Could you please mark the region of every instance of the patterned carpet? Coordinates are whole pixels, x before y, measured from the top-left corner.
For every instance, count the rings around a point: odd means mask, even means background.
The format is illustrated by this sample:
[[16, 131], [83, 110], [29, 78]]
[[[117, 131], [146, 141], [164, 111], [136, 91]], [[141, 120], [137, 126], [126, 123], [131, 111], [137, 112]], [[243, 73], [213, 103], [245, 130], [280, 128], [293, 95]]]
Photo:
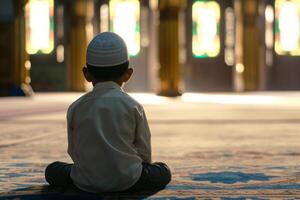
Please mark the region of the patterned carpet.
[[[68, 106], [79, 94], [39, 94], [32, 99], [1, 98], [0, 104], [0, 199], [100, 199], [237, 199], [300, 199], [300, 93], [279, 93], [273, 94], [263, 93], [261, 94], [231, 95], [200, 95], [192, 101], [182, 98], [168, 99], [151, 96], [136, 95], [135, 97], [144, 103], [152, 134], [153, 160], [167, 162], [173, 173], [172, 181], [163, 191], [135, 194], [118, 193], [104, 194], [91, 194], [60, 188], [52, 188], [48, 186], [43, 177], [44, 168], [49, 163], [56, 160], [71, 162], [66, 152], [66, 132], [65, 113]], [[253, 99], [250, 103], [246, 99]], [[222, 103], [221, 99], [227, 100]]]

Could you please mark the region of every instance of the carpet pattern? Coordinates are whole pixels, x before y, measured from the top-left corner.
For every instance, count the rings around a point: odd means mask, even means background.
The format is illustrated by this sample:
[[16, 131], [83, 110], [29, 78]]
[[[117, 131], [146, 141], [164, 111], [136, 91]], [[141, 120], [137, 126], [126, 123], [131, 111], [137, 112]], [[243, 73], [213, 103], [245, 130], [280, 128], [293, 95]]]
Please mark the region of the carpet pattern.
[[[207, 102], [195, 103], [184, 102], [180, 99], [172, 99], [163, 104], [154, 105], [146, 104], [145, 108], [152, 133], [153, 160], [166, 162], [170, 166], [173, 175], [171, 183], [164, 190], [149, 194], [131, 194], [121, 193], [99, 194], [91, 194], [59, 188], [50, 188], [45, 181], [43, 173], [47, 164], [56, 160], [72, 162], [66, 153], [66, 130], [65, 113], [69, 104], [78, 95], [58, 94], [48, 95], [35, 99], [18, 99], [10, 98], [0, 99], [0, 199], [127, 199], [222, 199], [300, 199], [300, 122], [300, 100], [288, 106], [284, 104], [256, 105], [220, 104]], [[300, 98], [294, 95], [290, 98]]]

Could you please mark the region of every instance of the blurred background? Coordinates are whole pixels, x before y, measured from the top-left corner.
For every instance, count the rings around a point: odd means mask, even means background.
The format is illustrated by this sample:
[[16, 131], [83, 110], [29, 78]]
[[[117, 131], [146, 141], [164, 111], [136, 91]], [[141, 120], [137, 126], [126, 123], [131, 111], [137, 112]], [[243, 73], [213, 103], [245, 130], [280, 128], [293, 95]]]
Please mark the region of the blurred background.
[[126, 86], [126, 90], [130, 92], [150, 92], [165, 96], [177, 96], [187, 92], [234, 92], [270, 90], [300, 90], [300, 0], [142, 0], [0, 0], [0, 96], [31, 96], [33, 92], [56, 91], [88, 91], [91, 86], [85, 82], [81, 73], [82, 68], [85, 64], [85, 53], [87, 45], [94, 35], [106, 31], [112, 31], [121, 35], [127, 43], [130, 59], [130, 64], [134, 69], [135, 73], [132, 79]]
[[[174, 175], [171, 184], [157, 196], [175, 199], [179, 196], [185, 195], [188, 199], [208, 197], [224, 199], [299, 199], [300, 193], [300, 76], [300, 0], [0, 0], [0, 180], [0, 199], [41, 199], [38, 195], [44, 192], [43, 188], [46, 184], [44, 177], [44, 170], [47, 165], [55, 160], [72, 162], [66, 153], [67, 146], [66, 123], [65, 117], [68, 106], [85, 91], [91, 90], [91, 85], [85, 81], [82, 75], [82, 68], [85, 64], [86, 48], [89, 42], [96, 34], [106, 31], [116, 32], [126, 41], [130, 57], [130, 64], [134, 69], [134, 75], [125, 88], [131, 96], [143, 104], [152, 133], [153, 160], [166, 162], [171, 168]], [[65, 190], [53, 191], [64, 199]], [[20, 98], [14, 96], [29, 96], [33, 98]], [[36, 198], [27, 194], [35, 194]]]

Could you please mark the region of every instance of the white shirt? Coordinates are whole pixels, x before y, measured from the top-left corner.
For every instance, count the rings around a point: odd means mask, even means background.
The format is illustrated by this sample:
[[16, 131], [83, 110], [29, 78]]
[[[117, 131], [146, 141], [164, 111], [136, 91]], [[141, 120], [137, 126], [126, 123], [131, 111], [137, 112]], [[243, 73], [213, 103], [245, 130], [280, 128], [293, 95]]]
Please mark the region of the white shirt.
[[140, 177], [142, 170], [142, 162], [151, 162], [151, 153], [150, 132], [145, 114], [142, 106], [122, 90], [120, 86], [114, 82], [103, 82], [95, 85], [94, 89], [77, 100], [69, 107], [67, 115], [68, 129], [68, 152], [74, 162], [71, 172], [71, 177], [75, 185], [79, 188], [86, 191], [93, 192], [120, 191], [127, 189], [134, 185]]

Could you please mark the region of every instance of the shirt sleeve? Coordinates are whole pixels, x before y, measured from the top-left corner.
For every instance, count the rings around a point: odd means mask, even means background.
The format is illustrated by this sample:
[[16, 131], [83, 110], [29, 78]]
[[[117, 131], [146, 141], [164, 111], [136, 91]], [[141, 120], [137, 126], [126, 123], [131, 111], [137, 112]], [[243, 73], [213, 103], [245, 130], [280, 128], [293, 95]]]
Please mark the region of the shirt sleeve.
[[73, 145], [74, 147], [73, 143], [74, 139], [72, 123], [72, 111], [71, 106], [68, 110], [67, 115], [67, 129], [68, 143], [68, 147], [67, 151], [71, 158], [72, 158], [73, 152]]
[[135, 145], [140, 156], [143, 160], [143, 161], [147, 163], [151, 163], [151, 135], [147, 120], [145, 113], [142, 107], [137, 107], [136, 110], [136, 122], [137, 120], [135, 139]]

